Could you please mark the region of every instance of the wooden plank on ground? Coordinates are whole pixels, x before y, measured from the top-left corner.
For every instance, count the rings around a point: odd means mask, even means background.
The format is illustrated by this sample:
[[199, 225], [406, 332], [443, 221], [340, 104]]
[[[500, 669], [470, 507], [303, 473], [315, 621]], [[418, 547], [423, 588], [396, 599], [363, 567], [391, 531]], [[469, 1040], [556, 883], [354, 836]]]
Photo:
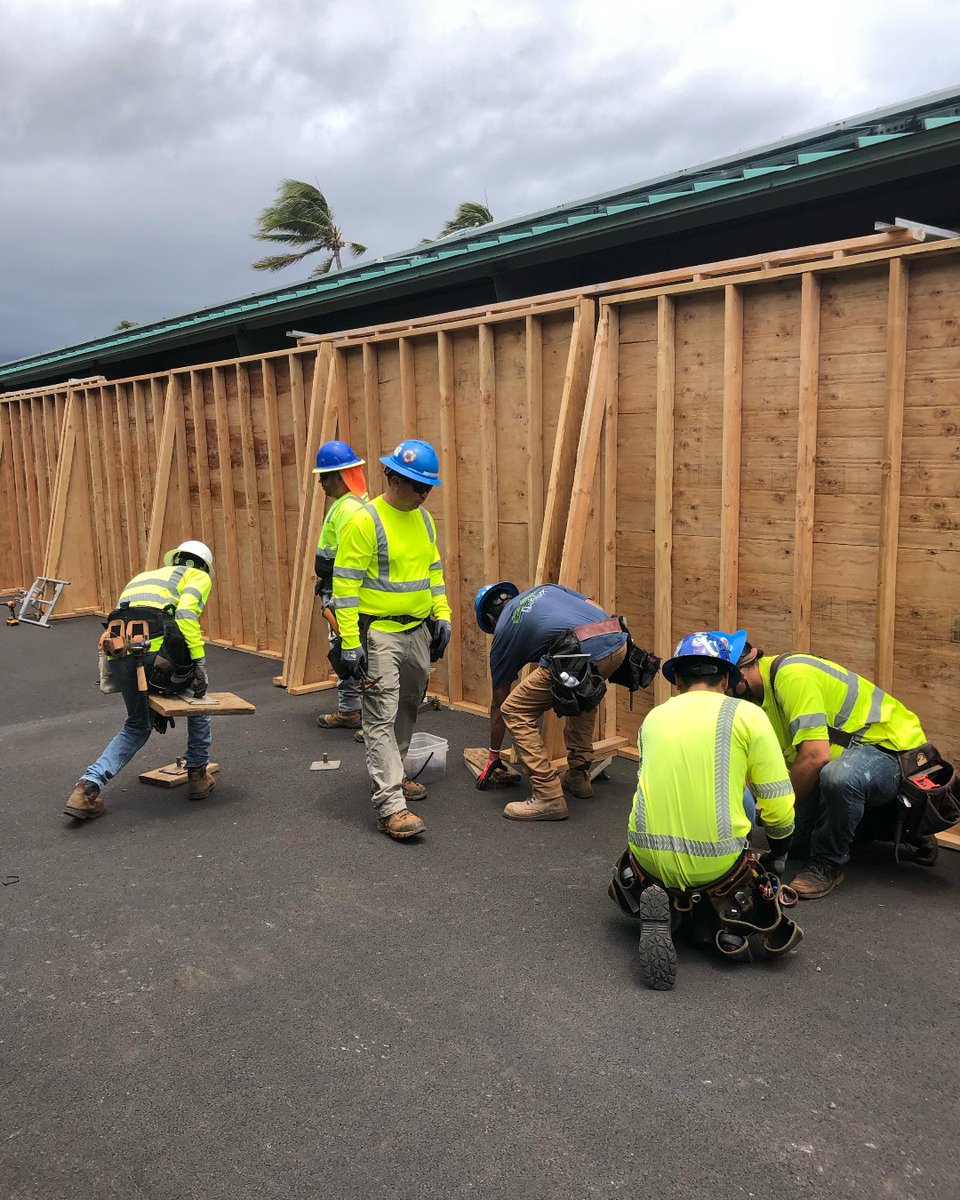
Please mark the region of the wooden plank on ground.
[[960, 826], [954, 826], [953, 828], [936, 835], [938, 843], [945, 848], [960, 852]]
[[[185, 759], [181, 758], [172, 763], [158, 769], [143, 772], [138, 776], [139, 782], [167, 789], [175, 788], [188, 783], [188, 773]], [[219, 771], [219, 764], [211, 762], [206, 767], [207, 772], [215, 776]]]

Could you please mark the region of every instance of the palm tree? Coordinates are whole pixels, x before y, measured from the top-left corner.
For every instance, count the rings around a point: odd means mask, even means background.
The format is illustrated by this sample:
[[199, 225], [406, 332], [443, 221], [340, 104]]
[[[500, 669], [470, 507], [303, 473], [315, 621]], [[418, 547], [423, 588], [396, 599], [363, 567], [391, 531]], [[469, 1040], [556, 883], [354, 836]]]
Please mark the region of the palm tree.
[[264, 209], [257, 218], [258, 232], [252, 235], [255, 239], [303, 248], [298, 252], [265, 257], [251, 264], [253, 269], [276, 271], [292, 265], [317, 252], [326, 252], [326, 258], [313, 270], [312, 275], [327, 274], [333, 265], [342, 270], [341, 250], [347, 249], [355, 258], [366, 252], [366, 246], [345, 240], [322, 193], [312, 185], [295, 179], [283, 179], [275, 202]]
[[489, 208], [480, 203], [467, 201], [459, 205], [454, 216], [445, 223], [439, 235], [441, 237], [464, 230], [481, 226], [493, 222], [494, 218]]

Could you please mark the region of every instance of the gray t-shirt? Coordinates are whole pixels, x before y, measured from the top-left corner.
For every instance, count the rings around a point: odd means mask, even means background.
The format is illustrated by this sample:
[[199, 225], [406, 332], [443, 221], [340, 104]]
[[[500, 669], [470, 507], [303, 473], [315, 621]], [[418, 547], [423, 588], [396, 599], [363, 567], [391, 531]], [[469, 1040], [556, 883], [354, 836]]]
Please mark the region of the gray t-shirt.
[[[490, 665], [493, 688], [500, 688], [512, 684], [525, 664], [541, 661], [548, 647], [560, 633], [578, 626], [607, 619], [606, 613], [580, 593], [559, 585], [543, 584], [522, 592], [505, 606], [496, 625], [490, 653]], [[589, 638], [582, 642], [582, 649], [594, 663], [606, 657], [626, 643], [626, 634], [619, 632]]]

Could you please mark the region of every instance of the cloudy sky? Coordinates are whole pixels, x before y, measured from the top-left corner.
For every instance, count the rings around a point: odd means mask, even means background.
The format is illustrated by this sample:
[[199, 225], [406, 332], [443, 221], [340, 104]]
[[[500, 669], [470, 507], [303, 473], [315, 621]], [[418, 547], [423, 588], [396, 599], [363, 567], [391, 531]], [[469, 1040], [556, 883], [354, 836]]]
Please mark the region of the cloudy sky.
[[633, 0], [59, 0], [0, 0], [0, 362], [106, 334], [119, 320], [152, 321], [305, 277], [310, 264], [274, 275], [251, 271], [249, 264], [270, 248], [249, 239], [257, 216], [286, 175], [316, 183], [325, 193], [347, 237], [366, 244], [372, 256], [404, 250], [436, 232], [463, 199], [485, 200], [499, 220], [625, 185], [960, 83], [960, 5], [929, 0], [806, 0], [801, 4], [764, 0]]

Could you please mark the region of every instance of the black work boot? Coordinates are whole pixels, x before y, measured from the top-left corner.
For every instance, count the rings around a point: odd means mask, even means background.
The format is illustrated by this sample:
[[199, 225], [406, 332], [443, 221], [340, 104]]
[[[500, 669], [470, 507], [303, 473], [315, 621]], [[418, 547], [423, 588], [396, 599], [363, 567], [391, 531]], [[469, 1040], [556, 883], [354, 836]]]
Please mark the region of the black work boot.
[[638, 900], [638, 916], [641, 922], [639, 952], [641, 976], [645, 985], [654, 990], [671, 990], [675, 982], [677, 966], [676, 953], [671, 934], [671, 910], [669, 897], [661, 887], [653, 885], [644, 889]]

